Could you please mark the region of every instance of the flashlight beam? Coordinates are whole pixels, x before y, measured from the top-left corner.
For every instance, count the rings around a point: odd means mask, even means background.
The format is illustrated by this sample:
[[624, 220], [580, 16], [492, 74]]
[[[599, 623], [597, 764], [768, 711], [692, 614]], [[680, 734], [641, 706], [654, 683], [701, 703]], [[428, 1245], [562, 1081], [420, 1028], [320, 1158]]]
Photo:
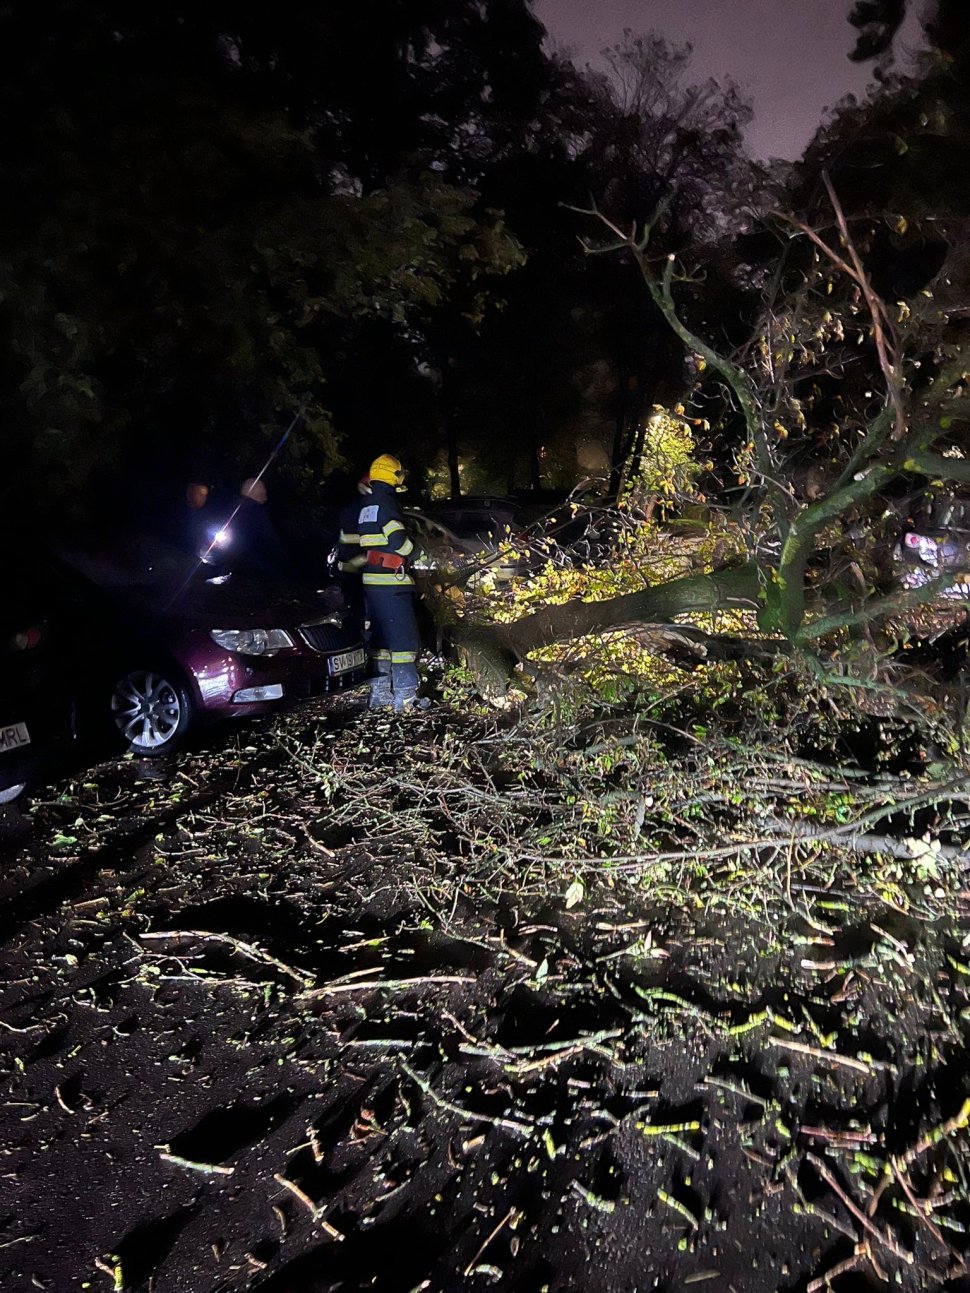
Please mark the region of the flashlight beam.
[[[205, 551], [198, 559], [184, 582], [180, 585], [167, 604], [166, 609], [170, 609], [181, 596], [201, 567], [206, 564], [214, 548], [218, 546], [219, 535], [229, 530], [242, 505], [240, 498], [227, 520], [220, 525], [216, 535], [209, 544]], [[300, 407], [268, 456], [260, 470], [253, 479], [254, 483], [260, 481], [267, 472], [304, 416], [306, 405]]]

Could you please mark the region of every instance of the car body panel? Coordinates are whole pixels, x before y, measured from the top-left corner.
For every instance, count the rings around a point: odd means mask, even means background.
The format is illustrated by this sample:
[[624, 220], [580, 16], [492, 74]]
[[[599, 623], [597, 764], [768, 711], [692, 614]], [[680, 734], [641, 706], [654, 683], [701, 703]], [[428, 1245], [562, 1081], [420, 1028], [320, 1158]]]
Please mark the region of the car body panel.
[[[297, 701], [360, 684], [366, 675], [366, 661], [351, 671], [334, 675], [329, 666], [335, 655], [364, 650], [358, 634], [347, 625], [338, 588], [330, 585], [320, 593], [300, 588], [270, 588], [249, 580], [209, 576], [207, 570], [170, 552], [157, 554], [157, 545], [147, 545], [150, 569], [137, 561], [127, 563], [131, 582], [122, 587], [114, 583], [107, 593], [113, 619], [137, 617], [139, 624], [123, 633], [128, 664], [137, 656], [148, 661], [170, 660], [178, 667], [202, 718], [211, 719], [268, 713]], [[214, 630], [284, 629], [295, 644], [271, 654], [253, 655], [227, 650], [212, 639]], [[232, 698], [239, 690], [276, 685], [284, 689], [281, 699], [238, 702]]]
[[457, 570], [477, 568], [501, 581], [524, 576], [543, 568], [550, 561], [558, 565], [588, 566], [612, 560], [631, 521], [608, 501], [600, 498], [579, 503], [568, 495], [551, 503], [529, 503], [492, 497], [442, 500], [410, 511], [415, 539], [423, 548], [428, 569], [450, 568]]
[[411, 508], [403, 516], [417, 550], [414, 566], [416, 570], [490, 573], [500, 581], [506, 581], [525, 571], [528, 565], [507, 535], [497, 539], [484, 534], [474, 535], [457, 534], [435, 516], [428, 515]]
[[522, 529], [521, 511], [513, 500], [497, 496], [469, 497], [432, 501], [421, 510], [427, 517], [438, 522], [460, 538], [489, 540], [492, 544], [506, 541], [513, 534]]
[[[367, 671], [365, 661], [356, 669], [337, 674], [328, 671], [328, 662], [333, 656], [363, 649], [361, 642], [350, 633], [334, 653], [315, 652], [303, 641], [299, 647], [282, 650], [271, 656], [249, 656], [226, 650], [215, 644], [206, 629], [192, 628], [173, 640], [169, 649], [172, 658], [179, 667], [202, 714], [209, 719], [270, 712], [286, 704], [359, 685]], [[243, 689], [281, 685], [284, 693], [279, 701], [233, 701], [234, 695]]]

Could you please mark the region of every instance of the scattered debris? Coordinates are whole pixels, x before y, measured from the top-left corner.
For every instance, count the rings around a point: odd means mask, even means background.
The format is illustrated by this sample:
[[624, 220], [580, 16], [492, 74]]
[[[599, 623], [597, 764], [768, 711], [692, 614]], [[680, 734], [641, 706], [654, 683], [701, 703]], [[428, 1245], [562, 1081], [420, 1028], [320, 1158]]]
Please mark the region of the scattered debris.
[[[457, 1287], [459, 1283], [610, 1290], [652, 1278], [670, 1287], [824, 1290], [852, 1273], [915, 1293], [964, 1277], [970, 1214], [970, 1066], [967, 1061], [969, 893], [936, 852], [930, 879], [837, 845], [740, 834], [726, 764], [682, 763], [678, 777], [658, 765], [649, 804], [634, 783], [647, 752], [597, 739], [596, 768], [559, 743], [530, 757], [517, 730], [446, 713], [399, 722], [357, 714], [315, 723], [306, 712], [278, 721], [273, 740], [186, 755], [169, 782], [141, 782], [129, 763], [101, 769], [34, 808], [34, 837], [12, 842], [2, 878], [6, 937], [0, 1058], [8, 1090], [1, 1148], [17, 1202], [0, 1237], [0, 1267], [14, 1287], [69, 1288], [104, 1277], [121, 1293], [242, 1293]], [[844, 809], [847, 777], [809, 762], [747, 773], [746, 790]], [[926, 792], [879, 774], [852, 786], [852, 809], [865, 818]], [[705, 860], [702, 812], [716, 815], [721, 837]], [[70, 858], [52, 854], [46, 844], [69, 831], [80, 842]], [[586, 806], [567, 802], [585, 778]]]

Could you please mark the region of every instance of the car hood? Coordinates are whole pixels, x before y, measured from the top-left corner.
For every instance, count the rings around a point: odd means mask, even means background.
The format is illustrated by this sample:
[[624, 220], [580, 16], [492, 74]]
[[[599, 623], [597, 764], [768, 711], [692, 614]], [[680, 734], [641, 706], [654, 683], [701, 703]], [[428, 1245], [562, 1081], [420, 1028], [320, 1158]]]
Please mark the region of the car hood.
[[318, 621], [341, 610], [342, 602], [339, 590], [332, 586], [318, 594], [311, 590], [271, 588], [248, 581], [231, 578], [223, 584], [213, 584], [202, 579], [194, 579], [189, 584], [167, 589], [127, 590], [123, 597], [124, 602], [150, 616], [202, 629], [221, 628], [288, 628]]
[[95, 599], [116, 618], [127, 620], [133, 615], [141, 620], [186, 628], [284, 628], [314, 622], [338, 611], [344, 603], [336, 585], [329, 585], [321, 594], [305, 587], [263, 584], [239, 574], [222, 574], [166, 544], [138, 534], [93, 538], [61, 544], [54, 551], [55, 558], [86, 586]]

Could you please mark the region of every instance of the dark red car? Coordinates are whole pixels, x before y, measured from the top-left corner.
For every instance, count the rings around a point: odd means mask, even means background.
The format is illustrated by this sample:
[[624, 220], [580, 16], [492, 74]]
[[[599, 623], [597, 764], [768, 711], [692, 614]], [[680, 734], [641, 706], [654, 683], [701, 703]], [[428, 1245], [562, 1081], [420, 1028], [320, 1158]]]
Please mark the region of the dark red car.
[[[311, 697], [356, 686], [366, 677], [366, 657], [358, 628], [351, 624], [338, 589], [269, 588], [226, 572], [213, 576], [211, 569], [155, 539], [129, 535], [123, 540], [61, 543], [52, 562], [34, 575], [34, 606], [23, 627], [40, 629], [45, 658], [32, 689], [0, 698], [0, 717], [10, 730], [10, 751], [37, 756], [39, 743], [48, 743], [51, 720], [38, 717], [54, 692], [70, 701], [61, 706], [73, 726], [110, 724], [130, 750], [144, 756], [172, 752], [197, 723], [267, 713]], [[4, 778], [4, 751], [0, 747], [0, 785]]]

